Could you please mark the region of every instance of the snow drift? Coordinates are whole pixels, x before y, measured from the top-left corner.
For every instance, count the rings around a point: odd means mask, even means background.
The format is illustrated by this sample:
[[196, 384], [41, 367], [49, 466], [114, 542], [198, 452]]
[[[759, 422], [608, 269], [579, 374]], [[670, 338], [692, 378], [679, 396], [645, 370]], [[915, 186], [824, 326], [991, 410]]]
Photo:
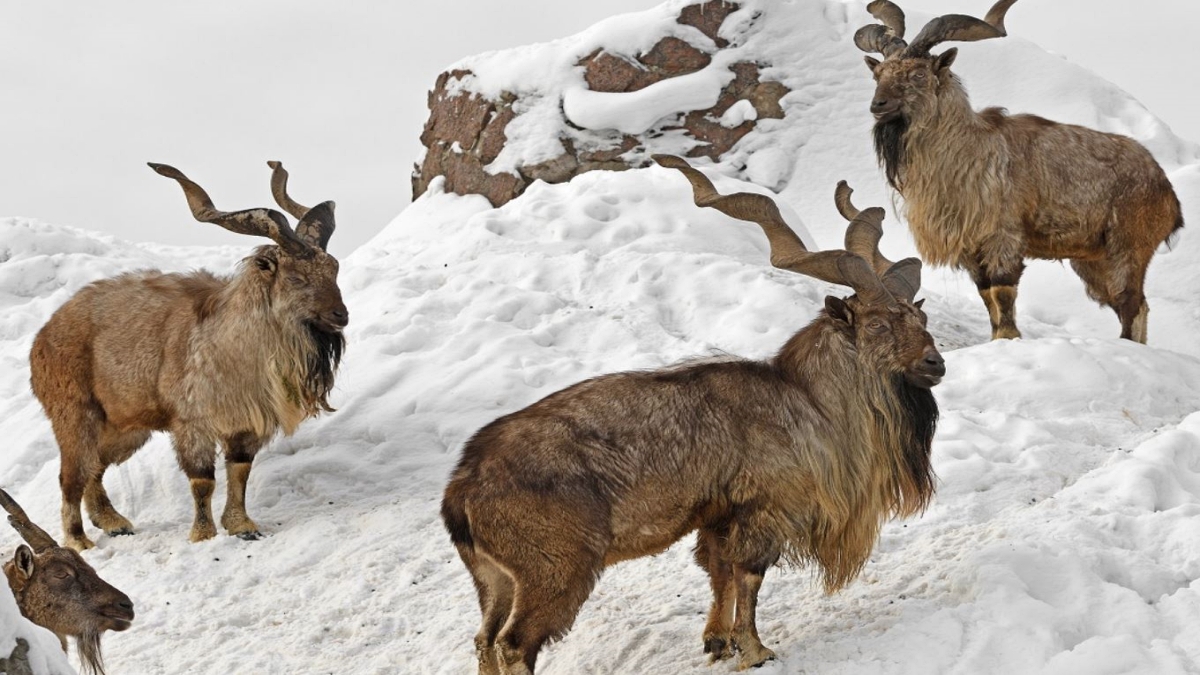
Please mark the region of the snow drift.
[[[132, 630], [105, 639], [106, 658], [113, 673], [470, 673], [478, 615], [473, 588], [437, 517], [442, 486], [463, 441], [482, 424], [587, 376], [723, 352], [765, 358], [817, 313], [826, 294], [848, 292], [770, 266], [759, 228], [692, 206], [689, 186], [673, 171], [651, 168], [618, 173], [591, 172], [559, 186], [536, 183], [521, 197], [495, 210], [482, 197], [443, 195], [436, 186], [343, 263], [341, 283], [353, 319], [334, 405], [340, 409], [269, 445], [257, 458], [249, 507], [269, 537], [256, 543], [225, 537], [189, 545], [191, 498], [162, 435], [106, 477], [115, 505], [139, 527], [136, 537], [98, 537], [87, 557], [105, 579], [132, 596], [139, 614]], [[1032, 264], [1019, 303], [1025, 340], [991, 343], [981, 303], [965, 275], [926, 270], [922, 294], [949, 371], [935, 394], [943, 412], [933, 452], [940, 492], [924, 516], [889, 525], [861, 578], [836, 596], [822, 596], [806, 570], [772, 570], [762, 589], [759, 624], [765, 643], [780, 655], [763, 673], [1188, 673], [1200, 663], [1200, 407], [1200, 316], [1192, 295], [1200, 275], [1200, 152], [1111, 85], [1017, 38], [964, 46], [956, 65], [978, 105], [995, 104], [1132, 135], [1149, 145], [1176, 184], [1190, 225], [1174, 248], [1150, 265], [1150, 346], [1118, 341], [1116, 318], [1087, 301], [1078, 282], [1058, 264]], [[830, 0], [746, 1], [738, 50], [770, 61], [791, 90], [788, 119], [761, 123], [722, 164], [705, 169], [723, 192], [782, 187], [783, 214], [816, 246], [836, 246], [844, 223], [832, 206], [833, 185], [846, 177], [860, 207], [889, 203], [869, 145], [871, 80], [849, 35], [869, 18], [859, 5]], [[35, 331], [72, 292], [93, 279], [140, 267], [228, 269], [252, 247], [194, 250], [128, 244], [101, 235], [19, 219], [0, 220], [0, 482], [52, 533], [58, 534], [57, 451], [47, 422], [28, 388], [27, 353]], [[566, 638], [542, 653], [539, 673], [727, 673], [729, 665], [708, 666], [699, 641], [710, 592], [684, 541], [662, 555], [609, 569]], [[469, 59], [475, 73], [550, 89], [568, 78], [555, 56], [570, 40]], [[883, 248], [890, 255], [912, 250], [904, 226], [889, 214]], [[0, 605], [0, 648], [33, 630]], [[602, 23], [587, 39], [642, 44], [641, 35], [607, 34]], [[556, 128], [529, 126], [529, 151]], [[630, 19], [611, 24], [633, 32], [646, 23]], [[6, 558], [17, 541], [12, 533], [0, 539]], [[1008, 27], [1019, 36], [1020, 13], [1012, 13]]]

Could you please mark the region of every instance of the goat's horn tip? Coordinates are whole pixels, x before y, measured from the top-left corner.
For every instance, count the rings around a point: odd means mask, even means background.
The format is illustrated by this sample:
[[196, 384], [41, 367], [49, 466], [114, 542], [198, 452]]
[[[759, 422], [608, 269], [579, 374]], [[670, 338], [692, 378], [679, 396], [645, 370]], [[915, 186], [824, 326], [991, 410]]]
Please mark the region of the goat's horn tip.
[[161, 175], [172, 178], [176, 178], [182, 175], [178, 170], [171, 166], [164, 164], [148, 162], [148, 166]]
[[281, 162], [276, 160], [268, 160], [267, 165], [273, 170], [277, 169], [282, 168]]
[[679, 157], [672, 155], [659, 154], [655, 155], [652, 155], [652, 159], [661, 166], [668, 168], [679, 168], [689, 166], [686, 161]]

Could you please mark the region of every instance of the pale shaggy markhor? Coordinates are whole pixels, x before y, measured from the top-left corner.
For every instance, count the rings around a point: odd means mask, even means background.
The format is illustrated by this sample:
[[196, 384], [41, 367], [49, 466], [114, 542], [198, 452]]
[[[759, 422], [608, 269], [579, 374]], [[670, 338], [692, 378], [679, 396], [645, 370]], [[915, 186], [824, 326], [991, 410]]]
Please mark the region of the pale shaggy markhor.
[[[183, 541], [192, 503], [164, 436], [107, 477], [116, 505], [140, 530], [135, 537], [100, 537], [86, 556], [104, 578], [131, 596], [139, 614], [130, 631], [106, 636], [105, 657], [112, 673], [471, 673], [478, 612], [471, 584], [437, 516], [441, 491], [463, 441], [484, 423], [588, 376], [722, 352], [764, 359], [813, 317], [833, 288], [769, 266], [759, 228], [693, 207], [685, 180], [658, 168], [617, 174], [593, 172], [562, 186], [539, 185], [499, 210], [478, 198], [429, 194], [343, 263], [340, 280], [352, 317], [346, 361], [330, 403], [340, 409], [269, 445], [256, 460], [249, 505], [268, 537], [254, 543], [223, 536], [196, 545]], [[1177, 187], [1188, 224], [1172, 252], [1158, 255], [1149, 270], [1150, 346], [1117, 341], [1115, 317], [1089, 302], [1072, 274], [1055, 263], [1033, 263], [1018, 303], [1025, 340], [993, 343], [973, 284], [959, 273], [925, 270], [922, 296], [949, 372], [934, 392], [943, 413], [932, 453], [939, 491], [926, 514], [888, 525], [860, 579], [827, 598], [806, 570], [770, 570], [759, 605], [761, 635], [778, 657], [760, 672], [860, 674], [996, 673], [1189, 673], [1200, 656], [1200, 346], [1195, 294], [1200, 276], [1200, 154], [1113, 86], [1012, 36], [963, 48], [956, 63], [975, 101], [1131, 134], [1148, 145]], [[873, 86], [849, 35], [870, 18], [855, 2], [750, 0], [746, 10], [772, 12], [740, 43], [748, 55], [769, 57], [790, 89], [788, 120], [748, 138], [733, 152], [765, 182], [783, 176], [783, 214], [821, 245], [835, 247], [843, 223], [830, 202], [836, 179], [848, 178], [859, 206], [889, 204], [870, 146], [868, 101]], [[40, 524], [58, 522], [57, 455], [48, 424], [28, 390], [27, 354], [33, 333], [70, 294], [90, 280], [141, 267], [230, 269], [251, 247], [189, 250], [127, 244], [102, 235], [20, 219], [0, 219], [0, 480]], [[684, 541], [664, 554], [608, 569], [567, 638], [542, 652], [541, 673], [724, 673], [728, 665], [708, 666], [699, 642], [710, 592]], [[543, 58], [539, 77], [515, 69], [530, 64], [502, 51], [473, 61], [548, 90], [572, 76]], [[0, 603], [0, 652], [15, 634], [38, 634]], [[897, 257], [912, 242], [891, 213], [882, 248]], [[1036, 15], [1036, 5], [1017, 4], [1007, 24], [1013, 36]], [[722, 192], [755, 187], [711, 174]], [[555, 43], [534, 48], [550, 56], [570, 45]], [[18, 543], [13, 532], [0, 540], [6, 553]], [[653, 20], [622, 24], [657, 31]]]

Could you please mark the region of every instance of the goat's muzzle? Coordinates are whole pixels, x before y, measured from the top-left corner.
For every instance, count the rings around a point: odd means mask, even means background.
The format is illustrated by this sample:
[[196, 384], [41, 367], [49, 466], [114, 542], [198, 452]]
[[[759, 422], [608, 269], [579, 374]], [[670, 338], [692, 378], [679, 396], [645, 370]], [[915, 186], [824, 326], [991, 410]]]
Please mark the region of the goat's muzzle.
[[105, 618], [103, 629], [118, 632], [128, 629], [135, 617], [134, 606], [131, 600], [122, 593], [121, 596], [98, 613]]
[[331, 332], [337, 332], [344, 328], [348, 325], [349, 318], [348, 309], [344, 306], [339, 306], [321, 313], [318, 319], [318, 323], [325, 329]]
[[871, 111], [875, 118], [877, 123], [882, 123], [892, 120], [900, 114], [901, 104], [900, 99], [896, 98], [880, 97], [878, 96], [873, 99], [870, 107]]
[[905, 379], [913, 386], [924, 388], [931, 388], [940, 383], [946, 372], [945, 362], [938, 350], [931, 345], [926, 347], [920, 358], [905, 374]]

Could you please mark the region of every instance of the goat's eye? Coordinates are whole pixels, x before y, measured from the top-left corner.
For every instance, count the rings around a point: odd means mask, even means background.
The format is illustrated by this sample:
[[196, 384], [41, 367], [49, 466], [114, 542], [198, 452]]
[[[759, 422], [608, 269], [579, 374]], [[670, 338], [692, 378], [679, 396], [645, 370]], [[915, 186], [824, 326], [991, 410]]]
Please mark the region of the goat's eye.
[[301, 285], [304, 283], [304, 279], [302, 277], [295, 275], [289, 275], [287, 278], [288, 282], [293, 285]]
[[66, 570], [59, 570], [54, 572], [53, 576], [58, 579], [67, 579], [72, 575]]
[[873, 320], [867, 323], [867, 330], [874, 333], [881, 333], [887, 331], [888, 325], [884, 321], [878, 320]]

